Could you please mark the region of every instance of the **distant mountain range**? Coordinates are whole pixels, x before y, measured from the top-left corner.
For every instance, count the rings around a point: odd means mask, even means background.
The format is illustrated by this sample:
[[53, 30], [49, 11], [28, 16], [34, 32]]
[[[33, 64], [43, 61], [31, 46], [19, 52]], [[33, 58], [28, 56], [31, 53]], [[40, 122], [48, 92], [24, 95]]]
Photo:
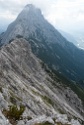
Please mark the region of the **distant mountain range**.
[[77, 42], [77, 44], [79, 48], [84, 49], [84, 34], [82, 33], [77, 32], [79, 33], [75, 34], [75, 38]]
[[77, 32], [73, 33], [73, 35], [70, 34], [61, 30], [59, 30], [59, 31], [67, 40], [71, 42], [79, 48], [82, 49], [84, 49], [84, 37], [83, 33], [79, 33]]
[[61, 34], [69, 41], [71, 42], [78, 47], [77, 44], [78, 44], [76, 40], [73, 36], [72, 34], [71, 36], [71, 34], [58, 29]]

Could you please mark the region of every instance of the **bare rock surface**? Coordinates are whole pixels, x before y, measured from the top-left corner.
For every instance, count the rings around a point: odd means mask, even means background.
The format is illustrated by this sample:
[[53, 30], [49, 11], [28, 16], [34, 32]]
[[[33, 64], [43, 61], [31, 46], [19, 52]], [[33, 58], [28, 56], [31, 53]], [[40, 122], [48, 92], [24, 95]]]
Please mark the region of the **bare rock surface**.
[[17, 125], [22, 125], [20, 124], [25, 125], [37, 125], [35, 124], [40, 125], [48, 124], [51, 125], [81, 125], [78, 120], [71, 119], [71, 121], [68, 120], [67, 115], [63, 115], [59, 114], [57, 116], [52, 118], [53, 117], [48, 117], [44, 115], [43, 116], [39, 116], [39, 117], [28, 121], [28, 120], [19, 121]]
[[1, 111], [0, 112], [0, 125], [11, 125], [8, 120], [8, 119], [5, 118]]
[[[30, 44], [25, 39], [21, 38], [20, 39], [16, 39], [11, 42], [11, 43], [1, 47], [0, 52], [0, 109], [7, 109], [9, 105], [18, 105], [19, 107], [20, 103], [26, 107], [25, 111], [23, 115], [24, 118], [29, 117], [33, 118], [29, 122], [27, 119], [27, 125], [32, 125], [31, 123], [39, 122], [48, 121], [53, 124], [54, 124], [54, 122], [52, 118], [56, 113], [57, 115], [57, 120], [61, 122], [66, 123], [63, 121], [68, 121], [68, 116], [72, 119], [71, 123], [70, 121], [71, 125], [81, 125], [74, 121], [74, 117], [79, 120], [79, 121], [84, 120], [84, 116], [82, 114], [84, 113], [83, 106], [81, 101], [75, 93], [68, 87], [66, 87], [61, 83], [54, 81], [42, 67], [42, 61], [40, 60], [32, 53]], [[18, 122], [18, 125], [25, 125], [24, 120]], [[1, 125], [6, 125], [5, 123], [1, 123]], [[66, 95], [66, 93], [69, 99], [69, 101], [66, 96]], [[76, 107], [80, 107], [80, 111], [78, 108]], [[61, 114], [65, 114], [66, 115], [61, 115]]]

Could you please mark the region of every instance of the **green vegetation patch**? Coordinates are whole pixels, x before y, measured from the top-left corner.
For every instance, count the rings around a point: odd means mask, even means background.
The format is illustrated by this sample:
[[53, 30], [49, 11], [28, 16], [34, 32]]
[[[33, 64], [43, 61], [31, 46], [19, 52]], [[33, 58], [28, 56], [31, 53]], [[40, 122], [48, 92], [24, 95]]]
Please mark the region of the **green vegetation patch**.
[[12, 105], [8, 107], [10, 108], [8, 110], [4, 109], [3, 112], [4, 115], [6, 115], [4, 116], [8, 118], [11, 124], [15, 123], [16, 121], [20, 120], [20, 119], [22, 115], [25, 110], [25, 106], [21, 105], [19, 107], [16, 105]]

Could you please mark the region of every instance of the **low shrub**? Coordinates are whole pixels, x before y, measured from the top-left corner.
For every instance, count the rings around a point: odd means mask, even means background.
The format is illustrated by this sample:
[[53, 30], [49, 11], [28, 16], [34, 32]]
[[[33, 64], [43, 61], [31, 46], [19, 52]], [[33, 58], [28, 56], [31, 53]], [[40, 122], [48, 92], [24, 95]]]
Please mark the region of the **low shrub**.
[[21, 117], [25, 109], [26, 108], [22, 105], [21, 104], [19, 108], [17, 105], [12, 105], [8, 107], [10, 108], [7, 110], [3, 110], [3, 112], [8, 119], [10, 120], [14, 120], [15, 121], [20, 120]]

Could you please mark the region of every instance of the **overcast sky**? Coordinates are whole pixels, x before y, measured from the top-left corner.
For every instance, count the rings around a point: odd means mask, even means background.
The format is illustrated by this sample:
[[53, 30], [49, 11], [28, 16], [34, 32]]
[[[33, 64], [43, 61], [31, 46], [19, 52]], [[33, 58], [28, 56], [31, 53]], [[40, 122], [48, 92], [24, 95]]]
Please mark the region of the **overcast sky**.
[[67, 32], [71, 32], [69, 33], [76, 31], [82, 31], [83, 33], [84, 25], [84, 0], [43, 0], [45, 1], [41, 0], [0, 0], [0, 29], [5, 27], [16, 18], [19, 13], [24, 7], [27, 4], [31, 3], [40, 8], [41, 9], [43, 14], [48, 21], [52, 23], [55, 27], [63, 30]]

